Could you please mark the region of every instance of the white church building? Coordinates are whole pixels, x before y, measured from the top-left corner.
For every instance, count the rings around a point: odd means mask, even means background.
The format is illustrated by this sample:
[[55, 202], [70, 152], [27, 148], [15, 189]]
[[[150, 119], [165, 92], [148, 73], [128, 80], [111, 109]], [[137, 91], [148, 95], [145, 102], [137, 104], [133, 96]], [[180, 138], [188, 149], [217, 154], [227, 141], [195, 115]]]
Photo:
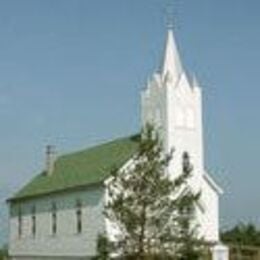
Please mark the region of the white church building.
[[[123, 167], [135, 153], [137, 146], [136, 140], [133, 136], [119, 139], [84, 150], [56, 158], [52, 146], [48, 147], [46, 155], [46, 169], [34, 178], [12, 197], [8, 201], [10, 210], [9, 227], [9, 253], [12, 260], [51, 260], [66, 259], [70, 260], [89, 259], [95, 254], [97, 234], [105, 231], [109, 232], [109, 227], [103, 215], [106, 191], [105, 182], [113, 166]], [[163, 141], [166, 151], [175, 150], [174, 157], [169, 167], [169, 171], [173, 178], [181, 173], [183, 152], [188, 152], [194, 168], [190, 186], [195, 191], [201, 191], [201, 195], [198, 208], [197, 220], [199, 224], [199, 234], [204, 237], [207, 241], [217, 245], [213, 251], [219, 253], [218, 258], [214, 255], [213, 259], [228, 259], [221, 257], [221, 253], [227, 253], [226, 247], [220, 246], [219, 237], [219, 197], [222, 191], [205, 169], [203, 150], [202, 95], [202, 91], [196, 78], [189, 78], [185, 72], [182, 65], [172, 30], [168, 29], [163, 61], [159, 70], [151, 78], [141, 96], [142, 125], [148, 122], [154, 124], [158, 130]]]

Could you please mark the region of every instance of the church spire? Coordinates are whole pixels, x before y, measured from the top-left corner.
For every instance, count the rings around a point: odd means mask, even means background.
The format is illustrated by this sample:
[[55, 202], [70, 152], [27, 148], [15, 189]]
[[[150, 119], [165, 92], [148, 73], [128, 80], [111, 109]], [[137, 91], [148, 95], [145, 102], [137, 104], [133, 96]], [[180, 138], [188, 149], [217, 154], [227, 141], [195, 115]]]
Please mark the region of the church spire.
[[161, 74], [163, 79], [165, 79], [165, 77], [173, 82], [177, 81], [182, 71], [182, 67], [177, 47], [174, 37], [173, 30], [169, 27], [168, 29], [166, 43], [164, 53], [163, 61], [161, 69]]

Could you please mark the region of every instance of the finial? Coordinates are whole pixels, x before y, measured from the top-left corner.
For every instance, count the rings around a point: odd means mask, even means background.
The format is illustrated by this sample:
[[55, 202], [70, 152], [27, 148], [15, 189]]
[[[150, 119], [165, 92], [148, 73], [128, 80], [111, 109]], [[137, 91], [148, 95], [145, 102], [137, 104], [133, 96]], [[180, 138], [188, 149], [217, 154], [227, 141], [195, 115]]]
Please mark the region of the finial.
[[194, 87], [198, 87], [199, 86], [197, 78], [195, 74], [196, 73], [193, 73], [192, 78], [192, 86]]
[[171, 2], [169, 1], [166, 8], [166, 23], [167, 23], [166, 25], [168, 30], [174, 29], [173, 28], [173, 2]]
[[167, 29], [170, 30], [174, 29], [175, 25], [176, 27], [176, 22], [178, 15], [180, 0], [168, 0], [166, 4], [165, 14], [166, 20]]
[[174, 23], [173, 12], [173, 1], [168, 1], [166, 8], [166, 25], [168, 30], [174, 29], [173, 28]]

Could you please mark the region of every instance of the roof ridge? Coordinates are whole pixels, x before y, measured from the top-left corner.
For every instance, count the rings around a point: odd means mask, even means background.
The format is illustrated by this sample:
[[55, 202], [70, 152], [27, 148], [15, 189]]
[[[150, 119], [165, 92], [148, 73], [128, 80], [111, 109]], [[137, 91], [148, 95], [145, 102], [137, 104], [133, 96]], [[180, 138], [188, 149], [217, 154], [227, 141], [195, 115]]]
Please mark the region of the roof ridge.
[[137, 133], [131, 135], [118, 137], [115, 139], [111, 139], [106, 141], [102, 141], [98, 143], [88, 146], [88, 147], [66, 153], [63, 154], [57, 157], [57, 160], [64, 157], [67, 158], [65, 157], [75, 155], [97, 148], [95, 149], [102, 147], [102, 146], [111, 144], [116, 142], [125, 140], [129, 139], [133, 139], [139, 136], [141, 134]]

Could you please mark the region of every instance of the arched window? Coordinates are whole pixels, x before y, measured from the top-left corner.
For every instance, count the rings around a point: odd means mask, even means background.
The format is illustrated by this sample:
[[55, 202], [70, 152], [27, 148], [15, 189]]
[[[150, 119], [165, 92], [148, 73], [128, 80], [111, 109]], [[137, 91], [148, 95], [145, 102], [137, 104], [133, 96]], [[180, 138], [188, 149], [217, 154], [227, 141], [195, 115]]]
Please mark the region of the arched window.
[[192, 170], [192, 166], [190, 162], [190, 157], [188, 153], [189, 152], [184, 151], [186, 152], [183, 152], [182, 161], [183, 173], [190, 173]]
[[82, 204], [80, 200], [77, 200], [76, 205], [76, 224], [77, 232], [78, 234], [82, 233]]
[[52, 224], [52, 235], [56, 235], [57, 231], [57, 207], [55, 202], [53, 203], [52, 204], [52, 210], [51, 214]]
[[31, 232], [33, 237], [35, 237], [36, 233], [36, 208], [37, 207], [33, 206], [31, 212], [31, 219], [32, 217], [31, 221], [32, 225], [31, 226]]

